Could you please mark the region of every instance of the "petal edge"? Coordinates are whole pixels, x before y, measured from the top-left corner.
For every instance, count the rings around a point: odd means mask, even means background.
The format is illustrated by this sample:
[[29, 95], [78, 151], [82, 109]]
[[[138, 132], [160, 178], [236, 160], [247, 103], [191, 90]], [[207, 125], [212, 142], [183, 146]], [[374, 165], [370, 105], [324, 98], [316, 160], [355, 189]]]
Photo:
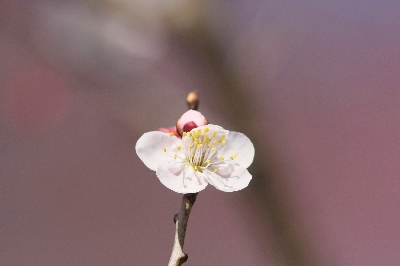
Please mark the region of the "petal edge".
[[174, 148], [177, 143], [181, 143], [180, 139], [174, 136], [172, 137], [168, 134], [164, 132], [156, 131], [152, 131], [144, 134], [139, 138], [136, 144], [135, 149], [138, 156], [149, 169], [156, 171], [159, 164], [165, 163], [172, 159], [167, 156], [163, 150], [165, 147], [167, 151]]
[[185, 168], [183, 164], [180, 165], [184, 168], [180, 171], [176, 171], [176, 164], [180, 163], [171, 162], [170, 163], [159, 165], [157, 169], [156, 174], [162, 184], [175, 192], [184, 194], [189, 193], [196, 193], [204, 189], [209, 183], [201, 176], [196, 176], [191, 167], [187, 167]]
[[247, 169], [243, 167], [236, 164], [230, 164], [223, 167], [232, 169], [222, 175], [209, 171], [207, 176], [206, 174], [207, 181], [217, 189], [226, 192], [232, 192], [236, 191], [241, 190], [247, 187], [252, 178], [251, 174], [247, 170]]
[[252, 164], [254, 157], [255, 150], [252, 142], [247, 136], [242, 133], [237, 132], [233, 131], [230, 131], [228, 140], [225, 148], [222, 152], [222, 156], [228, 158], [238, 153], [238, 157], [233, 160], [234, 163], [239, 165], [245, 168], [247, 168]]

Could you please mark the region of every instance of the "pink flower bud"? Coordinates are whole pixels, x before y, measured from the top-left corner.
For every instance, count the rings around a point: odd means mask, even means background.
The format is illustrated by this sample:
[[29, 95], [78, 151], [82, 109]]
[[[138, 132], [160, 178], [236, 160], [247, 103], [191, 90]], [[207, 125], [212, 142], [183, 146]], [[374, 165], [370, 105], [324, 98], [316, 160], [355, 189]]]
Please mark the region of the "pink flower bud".
[[194, 128], [206, 125], [208, 125], [208, 121], [205, 118], [200, 112], [193, 110], [189, 110], [183, 114], [181, 118], [177, 121], [176, 128], [179, 135], [182, 136], [182, 133], [191, 131]]

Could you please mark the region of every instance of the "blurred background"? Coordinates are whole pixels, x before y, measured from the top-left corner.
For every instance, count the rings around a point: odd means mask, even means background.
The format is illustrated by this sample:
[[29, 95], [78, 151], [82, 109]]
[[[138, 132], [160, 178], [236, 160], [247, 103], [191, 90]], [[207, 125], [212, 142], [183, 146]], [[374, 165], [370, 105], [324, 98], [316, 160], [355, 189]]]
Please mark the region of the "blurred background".
[[198, 196], [190, 217], [184, 250], [190, 256], [186, 265], [306, 265], [349, 266], [400, 265], [399, 195], [400, 93], [400, 3], [392, 0], [282, 1], [120, 0], [76, 1], [0, 0], [0, 264], [5, 266], [22, 265], [42, 266], [147, 265], [166, 265], [171, 252], [174, 234], [173, 216], [180, 209], [181, 195], [168, 190], [136, 155], [134, 148], [137, 140], [143, 133], [162, 127], [173, 126], [187, 108], [185, 100], [188, 91], [197, 90], [201, 96], [199, 109], [210, 122], [231, 130], [245, 133], [254, 143], [256, 150], [255, 160], [249, 170], [254, 175], [249, 187], [237, 193], [223, 193], [210, 186]]

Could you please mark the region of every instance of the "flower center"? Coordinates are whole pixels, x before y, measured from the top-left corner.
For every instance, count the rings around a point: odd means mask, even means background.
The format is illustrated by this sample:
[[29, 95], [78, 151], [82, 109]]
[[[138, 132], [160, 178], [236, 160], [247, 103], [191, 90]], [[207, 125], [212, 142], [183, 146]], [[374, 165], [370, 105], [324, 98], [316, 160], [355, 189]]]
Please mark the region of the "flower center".
[[195, 172], [202, 172], [214, 162], [220, 160], [224, 160], [224, 158], [216, 158], [218, 153], [226, 143], [225, 136], [224, 134], [219, 134], [219, 136], [217, 132], [210, 133], [209, 128], [202, 129], [194, 129], [188, 133], [183, 132], [182, 138], [184, 157], [183, 163], [187, 165], [192, 167]]
[[[182, 146], [176, 146], [176, 148], [179, 153], [172, 156], [174, 159], [179, 161], [188, 166], [192, 167], [195, 172], [201, 172], [201, 173], [211, 165], [215, 165], [224, 161], [228, 161], [222, 156], [218, 156], [223, 148], [226, 144], [226, 138], [225, 134], [219, 133], [215, 131], [211, 133], [208, 127], [201, 129], [194, 129], [189, 132], [183, 132], [182, 137]], [[235, 159], [239, 154], [234, 154], [236, 155], [230, 156], [230, 160]], [[213, 171], [217, 173], [217, 168], [214, 168]], [[169, 134], [172, 138], [173, 133]], [[166, 150], [164, 147], [164, 153]]]

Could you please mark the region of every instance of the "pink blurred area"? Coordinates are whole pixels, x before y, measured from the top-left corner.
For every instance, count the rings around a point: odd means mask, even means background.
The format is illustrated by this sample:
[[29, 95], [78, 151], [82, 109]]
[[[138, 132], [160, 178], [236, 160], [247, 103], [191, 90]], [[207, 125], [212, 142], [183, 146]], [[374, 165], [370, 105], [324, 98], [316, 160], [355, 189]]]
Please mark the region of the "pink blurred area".
[[256, 159], [249, 169], [254, 179], [244, 191], [225, 194], [210, 187], [200, 193], [191, 214], [184, 249], [189, 255], [188, 265], [292, 265], [367, 266], [400, 264], [399, 196], [400, 92], [398, 85], [400, 81], [400, 4], [395, 1], [285, 1], [194, 1], [190, 4], [158, 1], [36, 1], [0, 1], [0, 192], [0, 265], [166, 265], [172, 248], [174, 233], [173, 216], [180, 208], [181, 196], [163, 187], [153, 172], [146, 168], [134, 152], [136, 141], [145, 132], [173, 125], [186, 109], [185, 99], [188, 91], [197, 90], [200, 95], [200, 110], [210, 123], [244, 133], [252, 139], [256, 148]]
[[31, 66], [14, 72], [6, 83], [5, 90], [4, 101], [5, 113], [11, 125], [8, 126], [15, 128], [22, 133], [32, 133], [43, 130], [50, 125], [61, 119], [62, 115], [68, 112], [70, 97], [70, 93], [65, 78], [59, 75], [55, 71], [39, 66]]

